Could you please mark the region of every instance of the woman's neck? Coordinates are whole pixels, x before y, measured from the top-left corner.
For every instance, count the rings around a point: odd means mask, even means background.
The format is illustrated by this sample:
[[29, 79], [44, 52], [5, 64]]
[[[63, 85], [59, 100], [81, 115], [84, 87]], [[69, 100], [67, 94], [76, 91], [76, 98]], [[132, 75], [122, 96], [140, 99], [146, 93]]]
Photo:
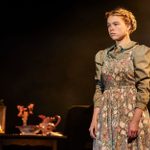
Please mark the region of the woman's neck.
[[129, 36], [124, 37], [122, 40], [119, 41], [116, 41], [116, 45], [118, 46], [122, 46], [120, 47], [125, 48], [127, 44], [128, 45], [131, 41], [131, 40]]

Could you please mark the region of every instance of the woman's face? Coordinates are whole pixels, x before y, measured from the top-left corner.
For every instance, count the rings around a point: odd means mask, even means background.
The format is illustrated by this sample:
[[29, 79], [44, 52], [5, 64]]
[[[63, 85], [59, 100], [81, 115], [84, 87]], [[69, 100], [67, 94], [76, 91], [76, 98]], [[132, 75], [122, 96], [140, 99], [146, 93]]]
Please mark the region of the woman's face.
[[129, 36], [129, 31], [130, 27], [125, 24], [124, 20], [119, 16], [109, 16], [107, 20], [107, 25], [109, 34], [112, 39], [112, 40], [119, 41], [123, 40], [125, 38], [123, 37]]

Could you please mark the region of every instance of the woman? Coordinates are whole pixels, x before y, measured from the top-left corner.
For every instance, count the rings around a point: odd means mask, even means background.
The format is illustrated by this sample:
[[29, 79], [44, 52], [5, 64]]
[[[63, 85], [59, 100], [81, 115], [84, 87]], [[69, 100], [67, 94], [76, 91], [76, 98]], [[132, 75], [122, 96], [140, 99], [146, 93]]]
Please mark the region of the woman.
[[96, 74], [95, 78], [97, 82], [94, 97], [94, 110], [92, 119], [91, 124], [89, 129], [91, 137], [94, 139], [93, 146], [93, 150], [149, 150], [150, 146], [150, 125], [149, 114], [147, 106], [149, 100], [150, 84], [150, 48], [144, 45], [140, 45], [130, 39], [130, 34], [136, 30], [136, 21], [134, 15], [129, 11], [123, 8], [118, 8], [106, 13], [108, 32], [111, 38], [116, 43], [112, 47], [102, 50], [97, 53], [95, 57], [96, 69]]

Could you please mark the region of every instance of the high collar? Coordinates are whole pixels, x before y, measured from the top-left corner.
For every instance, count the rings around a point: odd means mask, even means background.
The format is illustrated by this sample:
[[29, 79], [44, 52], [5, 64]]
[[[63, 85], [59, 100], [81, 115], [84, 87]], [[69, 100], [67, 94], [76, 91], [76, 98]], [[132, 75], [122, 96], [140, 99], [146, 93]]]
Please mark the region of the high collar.
[[120, 46], [117, 46], [116, 44], [107, 49], [107, 53], [109, 57], [110, 56], [114, 58], [117, 58], [118, 56], [118, 54], [120, 54], [127, 50], [128, 50], [134, 47], [137, 43], [137, 42], [132, 41], [127, 44], [126, 45], [124, 48]]
[[119, 45], [115, 45], [114, 49], [115, 48], [116, 48], [121, 51], [124, 51], [130, 49], [136, 45], [137, 43], [138, 42], [131, 41], [123, 47]]

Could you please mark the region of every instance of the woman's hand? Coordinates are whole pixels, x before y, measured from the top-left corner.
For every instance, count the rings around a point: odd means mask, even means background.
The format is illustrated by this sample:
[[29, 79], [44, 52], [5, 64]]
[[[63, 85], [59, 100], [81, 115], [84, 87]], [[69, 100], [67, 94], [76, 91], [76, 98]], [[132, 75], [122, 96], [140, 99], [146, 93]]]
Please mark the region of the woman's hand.
[[97, 126], [97, 121], [98, 120], [94, 119], [92, 121], [89, 129], [90, 135], [92, 138], [96, 138]]
[[139, 122], [140, 122], [143, 111], [142, 109], [138, 108], [136, 108], [132, 119], [129, 123], [128, 130], [128, 137], [132, 139], [132, 138], [136, 138], [138, 135], [139, 126]]
[[92, 138], [96, 138], [97, 127], [98, 123], [98, 116], [100, 109], [97, 107], [95, 107], [94, 110], [91, 124], [89, 129], [90, 135]]
[[137, 121], [131, 120], [133, 121], [129, 122], [128, 131], [128, 138], [132, 139], [137, 137], [138, 135], [139, 126], [139, 122]]

